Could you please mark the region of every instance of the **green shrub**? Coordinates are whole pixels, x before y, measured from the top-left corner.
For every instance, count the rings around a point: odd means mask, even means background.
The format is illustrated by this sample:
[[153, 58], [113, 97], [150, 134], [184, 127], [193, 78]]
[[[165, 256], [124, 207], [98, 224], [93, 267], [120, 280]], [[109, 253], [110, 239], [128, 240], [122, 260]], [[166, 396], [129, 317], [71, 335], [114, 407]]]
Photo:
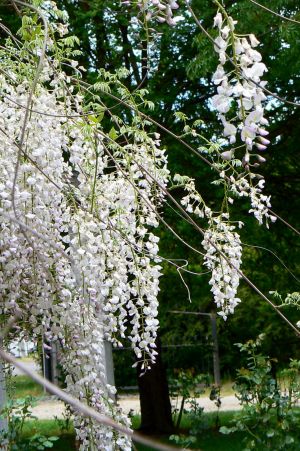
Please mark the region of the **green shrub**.
[[276, 379], [274, 372], [274, 360], [259, 353], [259, 348], [264, 335], [260, 335], [256, 341], [249, 341], [245, 344], [238, 344], [240, 351], [247, 354], [247, 366], [238, 371], [237, 380], [234, 387], [243, 409], [236, 414], [231, 427], [221, 427], [220, 432], [227, 434], [238, 431], [245, 431], [247, 435], [245, 450], [269, 449], [274, 450], [298, 450], [300, 441], [300, 410], [295, 407], [300, 397], [300, 361], [291, 361], [288, 369], [281, 372]]

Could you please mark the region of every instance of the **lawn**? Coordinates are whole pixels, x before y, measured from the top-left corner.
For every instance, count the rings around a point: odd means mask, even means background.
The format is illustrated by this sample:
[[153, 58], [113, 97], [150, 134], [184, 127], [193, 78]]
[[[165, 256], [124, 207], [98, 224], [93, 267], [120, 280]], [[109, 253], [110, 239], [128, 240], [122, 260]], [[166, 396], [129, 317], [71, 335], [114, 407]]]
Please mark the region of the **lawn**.
[[[236, 433], [229, 436], [225, 436], [219, 433], [214, 426], [216, 417], [216, 413], [204, 413], [201, 418], [201, 422], [206, 425], [200, 440], [195, 445], [194, 449], [210, 450], [217, 451], [241, 451], [243, 448], [241, 442], [244, 435]], [[52, 451], [71, 451], [75, 450], [75, 440], [74, 431], [72, 425], [69, 431], [62, 431], [57, 421], [53, 420], [40, 420], [36, 421], [26, 421], [24, 428], [24, 440], [30, 436], [37, 433], [46, 436], [58, 436], [59, 440], [53, 444]], [[29, 395], [38, 398], [44, 396], [43, 388], [26, 376], [18, 376], [14, 377], [15, 388], [13, 398], [24, 398]], [[232, 418], [234, 412], [220, 412], [220, 421], [221, 425], [227, 425]], [[139, 425], [139, 416], [133, 417], [133, 428], [137, 429]], [[182, 429], [188, 429], [188, 425], [183, 417]], [[136, 448], [140, 451], [150, 449], [138, 445]], [[229, 382], [224, 390], [229, 393], [231, 389]], [[164, 443], [168, 442], [168, 438], [160, 438]]]
[[[201, 436], [193, 446], [189, 444], [189, 448], [194, 449], [200, 449], [204, 451], [240, 451], [244, 450], [243, 439], [247, 436], [243, 433], [235, 433], [228, 435], [226, 435], [219, 433], [215, 425], [216, 421], [216, 413], [209, 412], [203, 414], [200, 420], [203, 425], [203, 429]], [[220, 426], [228, 426], [233, 418], [234, 412], [229, 411], [227, 412], [219, 412], [219, 418]], [[138, 451], [150, 451], [154, 448], [138, 445], [135, 446]], [[139, 422], [139, 417], [133, 417], [133, 427], [137, 429]], [[186, 419], [183, 417], [182, 426], [183, 429], [188, 429], [189, 425]], [[165, 443], [170, 443], [175, 446], [174, 442], [169, 442], [166, 437], [163, 441]]]
[[[208, 413], [203, 413], [199, 421], [203, 424], [203, 430], [199, 439], [192, 448], [195, 449], [200, 449], [204, 451], [243, 451], [243, 446], [242, 440], [246, 435], [242, 433], [236, 433], [229, 435], [224, 435], [218, 432], [218, 428], [216, 428], [216, 413], [212, 412]], [[40, 420], [36, 421], [26, 421], [24, 429], [24, 440], [30, 436], [37, 433], [46, 436], [58, 436], [59, 440], [53, 444], [52, 451], [71, 451], [75, 450], [75, 441], [74, 430], [72, 424], [68, 431], [61, 429], [57, 421], [53, 420]], [[16, 389], [14, 394], [14, 398], [23, 398], [28, 395], [38, 398], [44, 395], [43, 389], [27, 376], [16, 376], [14, 379]], [[219, 422], [220, 426], [225, 426], [229, 424], [235, 412], [219, 412]], [[132, 425], [135, 430], [139, 427], [140, 418], [136, 415], [132, 420]], [[189, 425], [184, 417], [181, 425], [183, 430], [188, 430]], [[225, 388], [226, 394], [232, 393], [231, 384], [227, 383]], [[151, 450], [151, 448], [136, 445], [136, 449], [139, 451]], [[164, 442], [168, 442], [168, 437], [158, 438]]]
[[36, 421], [26, 421], [23, 431], [24, 441], [25, 443], [26, 439], [34, 434], [39, 434], [47, 437], [54, 436], [60, 437], [58, 441], [54, 442], [54, 446], [50, 450], [57, 451], [71, 451], [75, 450], [75, 437], [74, 430], [72, 424], [68, 431], [62, 431], [58, 424], [56, 420], [40, 420]]
[[24, 375], [21, 375], [13, 377], [13, 381], [14, 389], [12, 395], [13, 399], [24, 398], [27, 396], [38, 397], [44, 396], [44, 392], [43, 388], [29, 377]]
[[[215, 414], [208, 413], [203, 415], [202, 420], [204, 424], [206, 424], [207, 429], [204, 429], [201, 437], [193, 447], [193, 449], [200, 449], [204, 451], [243, 451], [243, 445], [242, 441], [246, 434], [239, 433], [235, 433], [228, 436], [219, 433], [214, 427], [215, 419]], [[55, 442], [53, 448], [50, 448], [54, 451], [71, 451], [75, 450], [75, 439], [73, 427], [71, 426], [69, 431], [62, 432], [58, 424], [55, 420], [41, 420], [37, 421], [27, 421], [24, 428], [24, 439], [35, 433], [47, 436], [58, 436], [59, 440]], [[233, 412], [220, 412], [220, 421], [221, 425], [228, 425], [233, 416]], [[144, 451], [153, 449], [140, 445], [136, 445], [136, 449], [139, 451]], [[139, 417], [133, 417], [133, 427], [136, 428], [139, 424]], [[168, 441], [167, 437], [163, 438], [155, 438], [167, 444]], [[183, 427], [187, 427], [189, 425], [183, 420]]]

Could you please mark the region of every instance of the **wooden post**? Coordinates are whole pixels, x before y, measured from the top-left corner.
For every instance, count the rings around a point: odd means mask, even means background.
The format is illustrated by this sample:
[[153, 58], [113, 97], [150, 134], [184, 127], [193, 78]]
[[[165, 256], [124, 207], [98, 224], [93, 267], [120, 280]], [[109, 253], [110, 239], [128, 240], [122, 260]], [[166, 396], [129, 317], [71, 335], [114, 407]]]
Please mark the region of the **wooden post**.
[[213, 351], [213, 360], [214, 378], [214, 382], [217, 387], [220, 387], [221, 383], [220, 370], [220, 366], [219, 351], [218, 342], [217, 329], [216, 316], [215, 312], [210, 314], [212, 331]]
[[51, 373], [52, 381], [55, 385], [59, 386], [59, 378], [58, 359], [59, 345], [57, 342], [53, 342], [51, 345], [50, 357], [51, 369]]
[[221, 383], [220, 368], [220, 364], [219, 351], [218, 342], [217, 329], [216, 314], [214, 313], [199, 312], [177, 311], [170, 311], [170, 313], [182, 314], [195, 315], [210, 317], [212, 330], [213, 353], [213, 360], [214, 378], [214, 382], [217, 387], [220, 387]]
[[[111, 342], [104, 340], [104, 348], [105, 360], [104, 364], [105, 372], [106, 383], [112, 386], [115, 386], [114, 370], [113, 357], [112, 350], [112, 346]], [[113, 399], [115, 398], [114, 396]]]
[[[49, 351], [44, 348], [44, 339], [42, 342], [42, 349], [43, 367], [43, 377], [48, 380], [51, 381], [52, 381], [51, 366], [50, 355]], [[44, 392], [45, 394], [48, 393], [46, 387], [44, 387]]]
[[[0, 359], [0, 410], [1, 410], [5, 407], [7, 398], [6, 397], [6, 381], [5, 374], [4, 363], [2, 359]], [[8, 432], [8, 422], [6, 417], [0, 417], [0, 431], [4, 432]], [[0, 451], [7, 451], [8, 447], [7, 448], [7, 443], [0, 443]], [[0, 339], [0, 345], [2, 348], [2, 339]]]
[[[60, 374], [58, 365], [59, 359], [59, 351], [60, 351], [58, 342], [54, 342], [50, 343], [45, 343], [50, 347], [46, 349], [43, 345], [43, 374], [46, 379], [58, 386], [60, 385]], [[47, 391], [45, 388], [45, 394]]]

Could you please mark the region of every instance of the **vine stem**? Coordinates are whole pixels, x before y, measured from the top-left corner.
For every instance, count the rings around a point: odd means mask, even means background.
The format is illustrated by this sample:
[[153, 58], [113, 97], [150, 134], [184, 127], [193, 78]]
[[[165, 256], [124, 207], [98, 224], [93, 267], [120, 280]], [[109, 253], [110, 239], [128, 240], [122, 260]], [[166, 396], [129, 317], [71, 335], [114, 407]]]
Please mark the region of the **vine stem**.
[[178, 449], [171, 446], [158, 443], [158, 442], [132, 430], [118, 423], [109, 417], [98, 412], [64, 391], [29, 368], [23, 363], [14, 358], [11, 354], [7, 353], [3, 348], [0, 348], [0, 357], [7, 362], [13, 365], [31, 378], [40, 385], [47, 389], [51, 393], [56, 396], [69, 405], [77, 412], [96, 421], [96, 422], [108, 427], [112, 428], [121, 433], [129, 437], [134, 441], [160, 451], [174, 451]]
[[[179, 136], [146, 114], [140, 111], [135, 107], [131, 105], [127, 102], [110, 93], [105, 92], [106, 95], [131, 110], [137, 112], [140, 116], [149, 121], [160, 129], [166, 133], [171, 136], [192, 152], [205, 163], [211, 167], [214, 171], [220, 172], [209, 160], [202, 155], [194, 148]], [[98, 115], [92, 111], [90, 111], [88, 113], [72, 115], [56, 115], [43, 112], [30, 108], [30, 112], [46, 116], [63, 117], [77, 119], [75, 118], [87, 117], [92, 114]], [[294, 227], [283, 218], [272, 210], [267, 207], [269, 212], [289, 228], [296, 234], [300, 237], [300, 231]], [[22, 108], [26, 108], [21, 104], [15, 101], [8, 96], [5, 96], [8, 100]], [[41, 172], [42, 172], [35, 162], [31, 161], [37, 168]], [[87, 83], [81, 81], [81, 85], [87, 85]], [[225, 175], [225, 179], [229, 182], [229, 178]], [[23, 154], [28, 157], [26, 153], [22, 150]], [[19, 146], [20, 145], [14, 142], [15, 145]], [[44, 174], [49, 180], [49, 177]], [[106, 108], [108, 110], [110, 109]]]

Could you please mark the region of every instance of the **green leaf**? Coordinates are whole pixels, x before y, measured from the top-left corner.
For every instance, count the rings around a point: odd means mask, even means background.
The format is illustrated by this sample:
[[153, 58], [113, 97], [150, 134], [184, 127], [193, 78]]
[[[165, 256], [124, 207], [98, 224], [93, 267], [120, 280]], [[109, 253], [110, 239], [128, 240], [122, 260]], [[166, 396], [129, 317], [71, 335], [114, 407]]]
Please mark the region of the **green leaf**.
[[114, 127], [112, 127], [109, 133], [109, 137], [113, 140], [116, 140], [118, 136], [118, 135]]
[[274, 430], [268, 430], [266, 434], [268, 438], [269, 437], [270, 438], [274, 436], [275, 432]]
[[222, 426], [219, 430], [220, 433], [228, 435], [229, 434], [233, 432], [234, 432], [233, 429], [234, 428], [229, 428], [225, 426]]
[[97, 117], [93, 115], [88, 115], [88, 119], [92, 122], [94, 123], [98, 123], [99, 122], [98, 117]]
[[293, 437], [288, 435], [287, 437], [286, 435], [285, 442], [287, 444], [291, 444], [295, 442], [293, 441], [295, 441]]
[[97, 114], [99, 124], [102, 120], [104, 116], [104, 112], [100, 112], [98, 113]]

